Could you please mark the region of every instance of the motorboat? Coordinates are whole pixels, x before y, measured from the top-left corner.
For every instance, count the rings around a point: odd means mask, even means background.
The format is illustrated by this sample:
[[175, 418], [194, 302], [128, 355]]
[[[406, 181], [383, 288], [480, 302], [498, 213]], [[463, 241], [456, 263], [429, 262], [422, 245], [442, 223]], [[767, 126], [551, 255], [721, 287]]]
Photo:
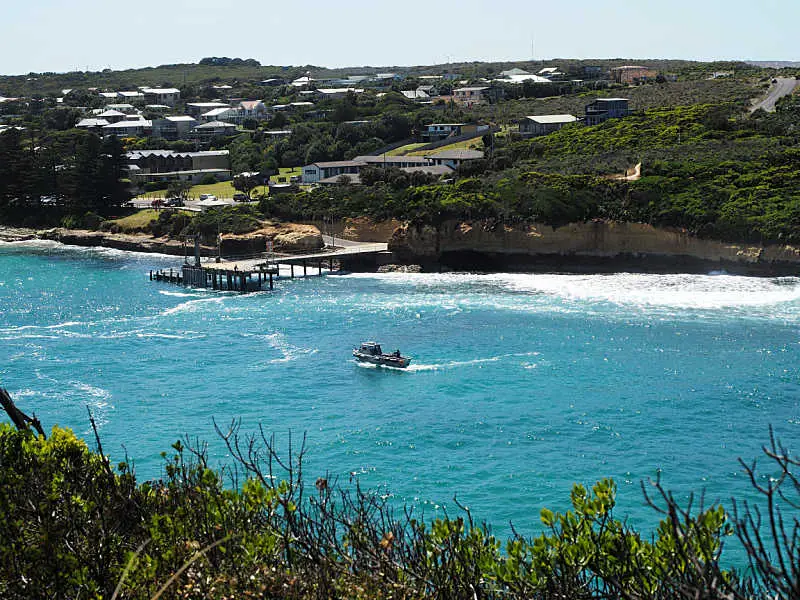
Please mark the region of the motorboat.
[[353, 356], [360, 362], [368, 363], [383, 366], [399, 368], [407, 368], [411, 361], [410, 357], [402, 357], [397, 349], [394, 353], [388, 354], [383, 353], [381, 346], [375, 342], [363, 342], [359, 347], [353, 349]]

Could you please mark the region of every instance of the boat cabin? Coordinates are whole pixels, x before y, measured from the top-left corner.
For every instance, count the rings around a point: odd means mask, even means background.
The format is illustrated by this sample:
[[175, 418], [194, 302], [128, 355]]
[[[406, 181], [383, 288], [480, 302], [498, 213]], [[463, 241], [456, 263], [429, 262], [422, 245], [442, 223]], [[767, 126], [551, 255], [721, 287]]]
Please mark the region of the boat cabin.
[[373, 342], [365, 342], [361, 344], [359, 352], [373, 356], [379, 356], [382, 354], [382, 350], [380, 344]]

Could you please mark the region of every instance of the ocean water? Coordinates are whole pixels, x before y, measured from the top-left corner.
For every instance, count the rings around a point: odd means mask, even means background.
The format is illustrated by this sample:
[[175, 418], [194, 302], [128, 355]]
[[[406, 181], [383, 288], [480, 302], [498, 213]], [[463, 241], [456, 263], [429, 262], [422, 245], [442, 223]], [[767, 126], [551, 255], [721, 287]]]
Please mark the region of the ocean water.
[[[430, 515], [456, 512], [454, 496], [505, 535], [511, 521], [520, 532], [537, 533], [541, 508], [566, 509], [571, 486], [613, 476], [619, 486], [617, 515], [644, 529], [657, 525], [657, 515], [644, 503], [639, 483], [660, 473], [664, 483], [680, 497], [705, 490], [707, 501], [754, 497], [737, 459], [753, 460], [767, 441], [769, 426], [796, 453], [800, 434], [800, 278], [762, 279], [717, 275], [413, 274], [359, 274], [278, 281], [275, 291], [243, 295], [188, 289], [148, 281], [148, 270], [178, 265], [176, 258], [38, 243], [0, 244], [0, 382], [26, 411], [36, 413], [46, 426], [69, 426], [93, 445], [86, 407], [95, 415], [106, 451], [116, 460], [129, 453], [141, 479], [160, 476], [163, 451], [183, 435], [208, 441], [213, 458], [223, 464], [228, 460], [212, 426], [241, 419], [244, 430], [275, 432], [279, 446], [307, 435], [306, 474], [313, 479], [327, 472], [346, 484], [354, 478]], [[371, 338], [414, 358], [408, 371], [361, 367], [350, 358], [352, 346]]]

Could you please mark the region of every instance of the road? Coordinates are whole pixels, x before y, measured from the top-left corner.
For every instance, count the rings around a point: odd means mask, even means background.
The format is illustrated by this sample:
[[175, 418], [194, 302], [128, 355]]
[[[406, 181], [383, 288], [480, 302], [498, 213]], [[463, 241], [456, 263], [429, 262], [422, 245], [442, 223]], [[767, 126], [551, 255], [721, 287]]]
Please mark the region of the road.
[[795, 78], [778, 77], [777, 83], [772, 84], [766, 96], [754, 104], [751, 108], [751, 113], [759, 109], [762, 109], [768, 112], [775, 112], [775, 105], [779, 99], [794, 92], [799, 83]]

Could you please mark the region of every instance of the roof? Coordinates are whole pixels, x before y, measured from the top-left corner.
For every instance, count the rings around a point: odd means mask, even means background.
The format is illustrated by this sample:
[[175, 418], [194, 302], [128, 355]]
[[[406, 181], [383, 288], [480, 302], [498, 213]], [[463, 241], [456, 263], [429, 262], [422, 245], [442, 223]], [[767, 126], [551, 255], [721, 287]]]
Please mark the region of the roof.
[[596, 102], [610, 102], [623, 101], [627, 102], [630, 100], [626, 98], [599, 98], [594, 101]]
[[426, 157], [414, 156], [397, 156], [375, 155], [370, 155], [368, 156], [358, 156], [353, 159], [355, 161], [371, 164], [388, 164], [388, 165], [408, 163], [413, 164], [415, 163], [420, 166], [429, 165], [430, 161]]
[[527, 116], [524, 118], [541, 124], [549, 124], [568, 123], [575, 122], [578, 120], [575, 116], [568, 114], [559, 114], [555, 115], [543, 115]]
[[453, 92], [464, 91], [481, 91], [485, 90], [490, 89], [489, 86], [476, 86], [474, 87], [466, 87], [458, 88]]
[[110, 124], [106, 119], [98, 118], [86, 118], [79, 121], [76, 125], [76, 127], [100, 127]]
[[432, 123], [425, 126], [428, 128], [433, 127], [457, 127], [467, 125], [464, 123]]
[[230, 104], [226, 103], [218, 102], [194, 102], [185, 104], [187, 107], [204, 108], [209, 108], [230, 107]]
[[[300, 107], [310, 106], [314, 106], [314, 102], [293, 102], [289, 104], [289, 106]], [[281, 105], [277, 105], [275, 106], [279, 106]]]
[[366, 166], [365, 162], [357, 160], [350, 160], [348, 161], [336, 161], [318, 162], [312, 163], [308, 166], [316, 166], [320, 168], [352, 167]]
[[116, 116], [124, 117], [127, 115], [126, 114], [122, 112], [115, 110], [107, 110], [102, 112], [97, 115], [98, 118], [109, 117], [118, 117]]
[[419, 88], [415, 90], [403, 91], [401, 92], [405, 97], [413, 100], [416, 99], [426, 99], [431, 97], [424, 91]]
[[124, 97], [128, 97], [135, 98], [142, 97], [145, 95], [144, 94], [138, 91], [121, 91], [116, 93], [119, 94], [117, 95]]
[[290, 130], [267, 130], [263, 132], [265, 135], [274, 136], [287, 135], [291, 135], [292, 131]]
[[348, 178], [350, 184], [361, 184], [360, 174], [340, 174], [333, 176], [329, 177], [320, 179], [317, 183], [324, 184], [340, 184], [340, 178], [344, 177]]
[[186, 115], [179, 116], [168, 116], [164, 119], [174, 122], [196, 122], [196, 119], [190, 116]]
[[512, 68], [512, 69], [501, 71], [500, 75], [504, 77], [508, 76], [517, 75], [529, 75], [529, 72], [519, 68]]
[[228, 150], [188, 152], [177, 152], [173, 150], [135, 150], [127, 153], [126, 156], [129, 160], [137, 160], [141, 158], [146, 158], [150, 156], [169, 157], [184, 157], [222, 156], [230, 154]]
[[122, 109], [134, 109], [133, 105], [125, 103], [113, 103], [115, 104], [110, 104], [106, 105], [107, 110], [108, 109], [113, 109], [117, 110]]
[[142, 92], [146, 94], [179, 94], [181, 90], [174, 88], [143, 88]]
[[220, 108], [215, 108], [206, 112], [201, 115], [204, 117], [215, 117], [226, 113], [233, 110], [235, 110], [230, 107], [218, 107]]
[[130, 129], [146, 127], [152, 127], [152, 121], [142, 119], [133, 121], [125, 120], [115, 123], [111, 123], [107, 125], [103, 126], [103, 128], [110, 129]]
[[558, 72], [558, 68], [556, 67], [546, 67], [548, 68], [543, 68], [537, 73], [542, 74], [550, 74]]
[[472, 150], [447, 150], [426, 156], [426, 158], [441, 160], [471, 160], [484, 158], [484, 154], [482, 151]]
[[643, 66], [637, 65], [624, 65], [622, 66], [614, 67], [610, 70], [619, 70], [634, 69], [638, 69], [651, 70], [650, 67]]
[[228, 128], [236, 128], [236, 125], [229, 123], [218, 121], [212, 121], [198, 126], [193, 129], [205, 129]]
[[316, 92], [321, 93], [326, 95], [339, 94], [346, 93], [351, 91], [354, 93], [360, 93], [365, 90], [358, 88], [352, 88], [346, 87], [344, 88], [325, 88], [317, 89]]
[[420, 172], [435, 175], [448, 175], [453, 173], [455, 171], [448, 165], [423, 165], [419, 166], [402, 168], [402, 170], [409, 173]]
[[263, 106], [263, 102], [259, 100], [252, 101], [241, 101], [239, 105], [247, 110], [253, 110], [259, 106], [259, 105]]
[[494, 81], [504, 82], [509, 83], [522, 83], [526, 81], [531, 81], [535, 83], [552, 83], [550, 79], [545, 78], [538, 75], [528, 74], [523, 75], [511, 75], [503, 79], [495, 79]]

